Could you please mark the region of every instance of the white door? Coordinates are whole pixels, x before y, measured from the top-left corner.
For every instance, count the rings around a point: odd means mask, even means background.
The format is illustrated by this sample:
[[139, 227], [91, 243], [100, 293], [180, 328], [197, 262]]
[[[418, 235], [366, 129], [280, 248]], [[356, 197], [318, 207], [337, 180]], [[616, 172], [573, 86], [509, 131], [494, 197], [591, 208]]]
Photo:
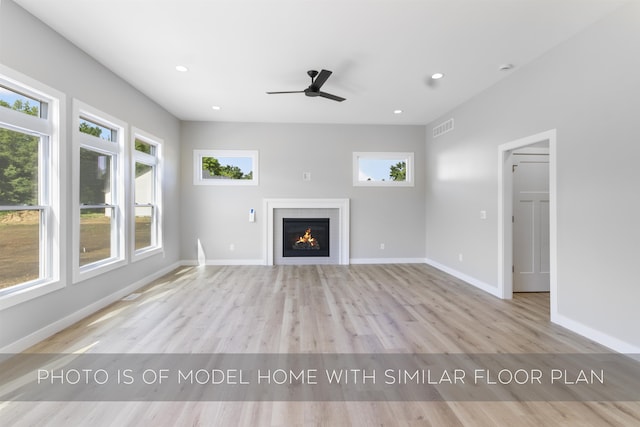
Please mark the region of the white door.
[[514, 205], [513, 210], [513, 292], [548, 292], [550, 288], [549, 215], [549, 164], [548, 155], [514, 153], [513, 172]]

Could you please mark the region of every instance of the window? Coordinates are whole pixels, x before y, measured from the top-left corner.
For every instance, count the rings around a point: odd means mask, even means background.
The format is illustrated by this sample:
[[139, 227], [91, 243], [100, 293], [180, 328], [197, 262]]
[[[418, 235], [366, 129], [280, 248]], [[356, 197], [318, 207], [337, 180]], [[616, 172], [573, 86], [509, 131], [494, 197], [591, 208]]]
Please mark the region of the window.
[[74, 193], [77, 206], [74, 218], [74, 280], [79, 281], [124, 264], [125, 260], [124, 241], [124, 163], [122, 158], [125, 124], [78, 101], [74, 101], [74, 139], [75, 145], [74, 152], [77, 174], [74, 180]]
[[60, 136], [58, 132], [61, 94], [47, 95], [56, 91], [4, 67], [0, 67], [0, 307], [6, 307], [61, 287], [60, 282], [60, 268], [59, 209], [60, 205], [58, 176], [55, 172], [59, 166], [58, 143]]
[[133, 235], [132, 241], [134, 260], [156, 253], [161, 249], [161, 235], [160, 212], [161, 190], [160, 179], [161, 175], [159, 171], [161, 144], [159, 139], [134, 129], [133, 134], [133, 154], [132, 158], [133, 166], [133, 186], [134, 212], [132, 225]]
[[194, 185], [258, 185], [258, 152], [246, 150], [194, 150]]
[[47, 105], [43, 101], [31, 96], [23, 94], [15, 90], [0, 85], [0, 106], [32, 116], [46, 119], [46, 115], [44, 113], [43, 105]]
[[414, 154], [409, 152], [353, 152], [353, 186], [414, 186], [414, 181], [413, 174]]

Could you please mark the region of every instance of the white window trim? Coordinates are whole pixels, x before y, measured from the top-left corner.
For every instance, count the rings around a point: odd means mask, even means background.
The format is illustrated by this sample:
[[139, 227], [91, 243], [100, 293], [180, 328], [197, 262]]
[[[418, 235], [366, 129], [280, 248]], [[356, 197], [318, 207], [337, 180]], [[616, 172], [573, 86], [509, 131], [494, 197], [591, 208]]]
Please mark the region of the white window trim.
[[[162, 157], [163, 140], [151, 134], [132, 126], [130, 143], [131, 161], [130, 169], [131, 173], [130, 186], [130, 191], [131, 197], [130, 208], [131, 214], [129, 220], [129, 249], [132, 261], [135, 262], [155, 255], [164, 253], [163, 238], [163, 228], [162, 215], [163, 211], [162, 198], [162, 179], [163, 175], [162, 164], [163, 164]], [[154, 185], [155, 185], [156, 231], [156, 245], [136, 250], [135, 247], [135, 166], [138, 159], [145, 163], [154, 165], [156, 177]], [[137, 139], [147, 143], [155, 147], [156, 152], [153, 156], [140, 152], [135, 149], [135, 142]]]
[[60, 142], [65, 140], [65, 122], [66, 98], [63, 93], [10, 68], [0, 64], [0, 83], [5, 86], [16, 89], [26, 94], [45, 101], [48, 107], [46, 120], [29, 116], [6, 108], [0, 108], [0, 121], [8, 124], [44, 134], [49, 135], [49, 168], [47, 188], [48, 194], [48, 209], [44, 219], [45, 223], [44, 230], [49, 246], [44, 260], [46, 277], [19, 286], [0, 295], [0, 311], [63, 288], [66, 281], [61, 256], [66, 250], [67, 238], [61, 232], [60, 218], [64, 218], [64, 214], [61, 210], [66, 203], [65, 194], [60, 188], [63, 181], [61, 175], [66, 168], [65, 154]]
[[[414, 176], [414, 152], [353, 152], [353, 186], [372, 187], [412, 187], [415, 185]], [[391, 180], [385, 181], [366, 181], [360, 180], [359, 173], [360, 168], [359, 165], [360, 159], [381, 159], [405, 161], [407, 169], [405, 181], [395, 181]]]
[[[125, 180], [126, 159], [124, 155], [124, 146], [127, 139], [127, 123], [78, 100], [73, 98], [72, 138], [73, 144], [73, 163], [72, 192], [73, 196], [72, 231], [72, 245], [73, 283], [77, 283], [123, 266], [127, 264], [127, 257], [125, 243], [127, 239], [126, 227]], [[115, 155], [113, 178], [116, 182], [114, 202], [115, 206], [117, 242], [115, 242], [116, 256], [100, 261], [82, 266], [79, 265], [80, 247], [80, 204], [79, 199], [80, 147]], [[78, 131], [81, 117], [91, 120], [117, 130], [117, 141], [106, 141]]]
[[[236, 185], [245, 186], [255, 186], [259, 185], [259, 156], [257, 150], [202, 150], [198, 149], [193, 151], [193, 185], [231, 186]], [[239, 157], [252, 159], [253, 172], [253, 176], [251, 180], [247, 179], [203, 179], [201, 166], [203, 157]]]

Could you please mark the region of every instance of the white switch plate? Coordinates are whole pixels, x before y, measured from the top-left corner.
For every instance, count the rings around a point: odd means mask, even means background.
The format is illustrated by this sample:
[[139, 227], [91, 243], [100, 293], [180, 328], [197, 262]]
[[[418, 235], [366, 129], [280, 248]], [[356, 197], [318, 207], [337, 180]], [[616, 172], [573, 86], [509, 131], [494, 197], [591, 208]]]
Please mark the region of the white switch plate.
[[311, 173], [309, 172], [303, 172], [303, 180], [306, 181], [311, 181]]
[[486, 210], [481, 210], [480, 213], [480, 219], [487, 219], [487, 214]]

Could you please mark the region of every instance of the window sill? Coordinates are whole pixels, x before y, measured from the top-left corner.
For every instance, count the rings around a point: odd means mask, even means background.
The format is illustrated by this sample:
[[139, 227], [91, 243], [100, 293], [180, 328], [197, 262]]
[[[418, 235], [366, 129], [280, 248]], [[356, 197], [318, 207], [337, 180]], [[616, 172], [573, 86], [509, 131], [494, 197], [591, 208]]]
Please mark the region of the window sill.
[[88, 265], [78, 268], [74, 271], [74, 279], [73, 283], [75, 284], [86, 280], [103, 274], [110, 271], [123, 267], [127, 264], [126, 260], [122, 259], [108, 259], [103, 261]]
[[54, 280], [35, 284], [13, 292], [0, 296], [0, 311], [8, 308], [31, 300], [61, 289], [65, 287], [61, 280]]
[[135, 251], [133, 257], [133, 262], [141, 261], [142, 260], [156, 255], [163, 254], [164, 252], [162, 247], [148, 247], [150, 248], [145, 248]]

